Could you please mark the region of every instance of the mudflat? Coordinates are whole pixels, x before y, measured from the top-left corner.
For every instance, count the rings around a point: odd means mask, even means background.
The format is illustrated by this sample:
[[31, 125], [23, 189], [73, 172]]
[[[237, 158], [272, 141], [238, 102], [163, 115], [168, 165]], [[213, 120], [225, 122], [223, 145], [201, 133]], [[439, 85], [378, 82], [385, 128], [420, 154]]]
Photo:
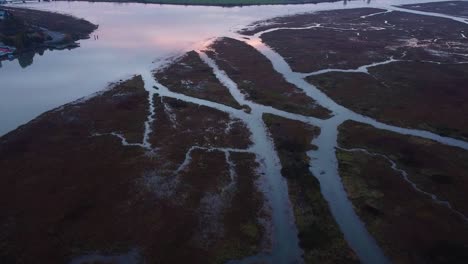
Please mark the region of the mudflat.
[[401, 7], [408, 9], [416, 10], [420, 11], [433, 12], [443, 14], [451, 15], [468, 18], [468, 3], [464, 1], [443, 1], [445, 2], [435, 3], [414, 4], [406, 5], [402, 5]]
[[393, 262], [400, 263], [461, 263], [468, 260], [466, 249], [468, 230], [466, 217], [468, 213], [466, 193], [468, 189], [468, 182], [466, 178], [468, 151], [454, 147], [450, 147], [430, 140], [412, 136], [406, 136], [374, 128], [368, 125], [351, 121], [347, 121], [339, 127], [339, 148], [337, 154], [340, 175], [349, 197], [353, 203], [358, 214], [365, 223], [368, 229]]
[[267, 245], [269, 240], [263, 224], [269, 216], [262, 192], [258, 190], [256, 182], [258, 178], [256, 157], [250, 153], [223, 151], [215, 147], [246, 148], [250, 143], [248, 132], [243, 125], [221, 112], [168, 98], [154, 97], [157, 120], [149, 137], [150, 146], [145, 145], [145, 123], [150, 113], [148, 95], [141, 77], [137, 76], [129, 80], [112, 85], [107, 90], [88, 99], [84, 99], [45, 113], [29, 123], [2, 137], [0, 141], [1, 193], [2, 200], [0, 258], [3, 262], [30, 263], [36, 262], [63, 263], [71, 261], [97, 261], [108, 256], [118, 259], [130, 259], [135, 262], [142, 261], [184, 262], [188, 261], [218, 263], [254, 254]]
[[444, 136], [456, 137], [464, 140], [468, 140], [468, 120], [464, 117], [468, 115], [468, 106], [466, 102], [468, 98], [468, 64], [440, 64], [427, 62], [409, 61], [399, 61], [369, 68], [367, 72], [344, 73], [340, 72], [331, 72], [309, 77], [306, 79], [341, 104], [358, 113], [375, 118], [380, 121], [399, 126], [431, 131]]
[[306, 18], [301, 19], [302, 26], [316, 26], [309, 29], [297, 30], [280, 30], [266, 33], [261, 35], [262, 40], [285, 58], [294, 71], [309, 73], [320, 70], [329, 69], [355, 69], [361, 66], [388, 60], [392, 58], [413, 61], [431, 61], [443, 63], [458, 63], [467, 61], [466, 54], [468, 50], [468, 39], [464, 38], [460, 33], [468, 30], [468, 25], [442, 18], [399, 12], [395, 11], [372, 16], [368, 15], [386, 11], [384, 10], [363, 8], [353, 10], [327, 11], [321, 12], [316, 15], [311, 14]]
[[235, 108], [242, 108], [231, 95], [227, 89], [219, 81], [213, 73], [211, 68], [203, 62], [198, 53], [194, 51], [190, 51], [182, 56], [162, 70], [155, 73], [155, 78], [162, 84], [166, 86], [169, 90], [198, 98], [205, 99], [234, 107]]
[[312, 174], [309, 168], [311, 162], [306, 152], [317, 147], [310, 143], [320, 132], [319, 128], [298, 121], [292, 120], [269, 114], [264, 114], [263, 119], [271, 134], [280, 158], [282, 168], [281, 172], [288, 182], [289, 196], [293, 207], [300, 245], [304, 253], [304, 259], [305, 263], [360, 263], [351, 248], [350, 249], [329, 210], [327, 203], [324, 199], [320, 191], [320, 185], [318, 181]]
[[317, 104], [315, 100], [307, 96], [304, 92], [285, 80], [283, 76], [274, 70], [273, 65], [260, 53], [252, 47], [238, 40], [230, 38], [219, 38], [208, 49], [207, 54], [213, 58], [222, 70], [224, 70], [232, 80], [236, 82], [239, 89], [246, 97], [247, 99], [260, 104], [274, 107], [278, 109], [294, 113], [322, 118], [330, 117], [330, 111]]

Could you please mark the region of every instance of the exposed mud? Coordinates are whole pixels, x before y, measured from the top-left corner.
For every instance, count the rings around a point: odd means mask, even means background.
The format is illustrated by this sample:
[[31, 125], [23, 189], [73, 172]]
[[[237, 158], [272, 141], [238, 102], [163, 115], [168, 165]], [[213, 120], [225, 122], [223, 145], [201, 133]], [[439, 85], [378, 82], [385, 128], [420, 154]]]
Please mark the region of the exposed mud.
[[[468, 260], [466, 249], [468, 229], [466, 221], [460, 214], [467, 212], [464, 196], [468, 187], [464, 175], [468, 153], [463, 150], [442, 145], [429, 140], [413, 137], [408, 137], [385, 131], [379, 130], [363, 124], [352, 122], [347, 122], [340, 127], [340, 147], [337, 151], [340, 173], [345, 187], [359, 215], [390, 258], [396, 263], [462, 263]], [[451, 207], [440, 201], [445, 200], [450, 202]], [[427, 194], [435, 194], [436, 198]], [[404, 179], [407, 174], [408, 180]]]
[[342, 105], [358, 113], [375, 118], [380, 121], [400, 126], [428, 130], [441, 135], [455, 137], [468, 140], [468, 119], [464, 118], [468, 113], [468, 106], [466, 102], [468, 98], [468, 64], [442, 64], [418, 62], [394, 62], [387, 64], [373, 67], [364, 72], [347, 73], [343, 72], [330, 72], [310, 77], [306, 79]]
[[468, 180], [465, 176], [468, 166], [466, 162], [468, 159], [468, 151], [455, 147], [447, 146], [430, 140], [412, 136], [406, 136], [387, 131], [377, 129], [365, 124], [349, 121], [340, 126], [339, 146], [347, 149], [358, 148], [363, 148], [368, 150], [373, 153], [379, 153], [387, 156], [392, 160], [402, 169], [408, 173], [408, 178], [413, 182], [421, 189], [427, 192], [435, 195], [441, 200], [448, 201], [455, 210], [460, 211], [463, 215], [468, 215], [468, 199], [464, 194], [468, 189]]
[[432, 3], [418, 4], [404, 5], [400, 7], [408, 9], [416, 10], [420, 11], [433, 12], [443, 14], [452, 15], [460, 17], [468, 18], [468, 2], [464, 1], [447, 1], [445, 2]]
[[335, 23], [343, 26], [347, 28], [353, 27], [349, 23], [356, 19], [356, 17], [378, 13], [386, 10], [374, 8], [360, 8], [358, 9], [347, 9], [339, 10], [323, 11], [312, 13], [307, 13], [290, 16], [278, 17], [263, 21], [254, 23], [239, 31], [239, 33], [252, 36], [261, 32], [271, 30], [275, 31], [284, 28], [297, 28], [298, 30], [303, 29], [306, 27], [317, 25], [317, 23], [322, 23], [330, 25]]
[[304, 263], [358, 263], [358, 260], [354, 253], [348, 246], [339, 228], [335, 222], [329, 210], [327, 203], [324, 199], [320, 191], [320, 185], [316, 178], [312, 175], [309, 169], [310, 162], [306, 152], [317, 146], [310, 145], [312, 141], [320, 132], [319, 128], [296, 121], [283, 118], [269, 114], [265, 114], [263, 118], [274, 140], [282, 165], [282, 175], [287, 179], [290, 199], [293, 207], [298, 233], [301, 248], [304, 252]]
[[128, 81], [114, 85], [102, 93], [64, 106], [44, 114], [0, 139], [0, 166], [2, 170], [0, 197], [2, 201], [0, 240], [0, 259], [2, 263], [75, 263], [130, 260], [136, 263], [161, 261], [165, 263], [197, 262], [218, 263], [255, 254], [269, 246], [270, 239], [266, 224], [269, 220], [269, 212], [257, 183], [259, 177], [256, 157], [245, 150], [251, 143], [244, 124], [219, 111], [167, 98], [155, 97], [156, 114], [150, 139], [155, 147], [148, 149], [141, 144], [149, 111], [148, 92], [144, 89], [142, 78], [138, 76]]
[[[320, 181], [322, 193], [329, 203], [331, 211], [350, 245], [363, 263], [387, 263], [386, 254], [393, 260], [394, 255], [379, 243], [377, 244], [367, 232], [361, 221], [352, 208], [351, 202], [356, 203], [353, 199], [348, 199], [340, 179], [335, 152], [337, 144], [337, 126], [347, 119], [355, 120], [402, 135], [413, 135], [440, 142], [441, 146], [448, 145], [467, 149], [467, 142], [427, 132], [427, 126], [421, 130], [409, 129], [383, 123], [353, 109], [318, 90], [314, 85], [303, 81], [309, 76], [318, 76], [332, 72], [340, 72], [357, 73], [372, 76], [373, 68], [395, 64], [399, 61], [411, 61], [429, 63], [444, 66], [448, 64], [464, 64], [465, 49], [464, 36], [457, 30], [466, 27], [466, 22], [454, 17], [410, 11], [396, 12], [397, 8], [389, 6], [381, 10], [358, 9], [342, 11], [342, 14], [352, 13], [354, 17], [343, 16], [349, 21], [338, 25], [329, 20], [329, 24], [309, 20], [307, 24], [294, 24], [284, 25], [270, 21], [257, 23], [264, 31], [258, 31], [250, 37], [239, 37], [266, 56], [274, 64], [274, 69], [282, 74], [288, 82], [293, 83], [321, 104], [331, 110], [335, 116], [319, 125], [323, 132], [313, 142], [319, 148], [308, 153], [312, 159], [311, 170]], [[390, 168], [401, 174], [400, 178], [418, 194], [428, 199], [445, 210], [458, 221], [463, 222], [466, 218], [462, 212], [443, 197], [420, 189], [397, 165], [386, 157], [377, 155], [387, 161]], [[336, 44], [339, 48], [336, 56], [327, 63], [329, 56], [324, 55], [324, 59], [303, 58], [306, 53], [315, 54], [332, 50], [342, 33], [346, 36], [342, 42], [358, 39], [361, 46]], [[308, 38], [305, 32], [314, 30], [331, 31], [329, 41], [331, 46], [324, 45], [319, 49], [314, 49], [316, 42], [322, 41], [322, 34]], [[313, 14], [297, 15], [303, 18], [333, 13], [338, 11], [327, 11]], [[452, 251], [454, 256], [451, 260], [463, 259], [463, 256], [457, 256], [461, 251]], [[268, 34], [280, 44], [276, 46], [267, 40]], [[459, 74], [455, 77], [447, 76], [450, 82], [458, 83]], [[443, 260], [451, 254], [436, 253], [432, 256], [439, 254]], [[296, 19], [294, 16], [280, 19], [284, 22]], [[444, 36], [443, 42], [438, 39], [427, 39], [436, 36]], [[379, 36], [380, 31], [387, 31], [388, 36]], [[340, 21], [340, 16], [333, 16], [333, 20]], [[366, 45], [371, 45], [369, 50], [362, 49]], [[287, 38], [295, 33], [297, 38]], [[356, 51], [365, 51], [363, 56]], [[379, 246], [386, 250], [384, 255]], [[412, 39], [414, 35], [422, 39]], [[352, 89], [347, 89], [348, 93], [353, 93]], [[402, 98], [394, 98], [394, 103]], [[465, 228], [462, 224], [455, 228]], [[455, 26], [447, 29], [448, 24]], [[364, 33], [365, 39], [359, 39]], [[392, 41], [400, 46], [393, 46]], [[363, 99], [368, 94], [362, 93]], [[451, 86], [450, 91], [457, 88]]]
[[[141, 77], [136, 77], [92, 98], [72, 103], [46, 113], [27, 124], [0, 138], [0, 166], [2, 170], [1, 185], [1, 221], [0, 250], [2, 263], [32, 263], [36, 262], [65, 263], [69, 256], [88, 250], [121, 250], [133, 242], [128, 239], [120, 240], [128, 234], [130, 229], [116, 219], [130, 219], [136, 222], [145, 215], [129, 209], [128, 198], [131, 194], [129, 188], [141, 172], [152, 167], [151, 162], [145, 158], [145, 154], [141, 149], [134, 147], [123, 147], [118, 138], [93, 136], [96, 132], [105, 133], [115, 129], [134, 139], [143, 133], [142, 123], [147, 113], [145, 105], [147, 94], [143, 87]], [[127, 96], [119, 96], [123, 92]]]
[[[291, 66], [294, 71], [307, 73], [325, 69], [352, 69], [375, 62], [388, 60], [390, 58], [420, 61], [453, 62], [467, 62], [468, 40], [459, 33], [468, 31], [468, 25], [463, 24], [443, 18], [394, 11], [386, 13], [383, 9], [362, 9], [335, 11], [327, 11], [293, 17], [287, 22], [280, 24], [279, 29], [261, 35], [262, 40], [282, 56]], [[299, 25], [310, 28], [291, 30], [281, 29], [283, 24], [287, 27]], [[370, 12], [379, 13], [379, 15], [369, 16]]]
[[[0, 180], [0, 196], [3, 210], [0, 214], [0, 262], [35, 263], [72, 263], [116, 261], [178, 263], [299, 263], [303, 261], [317, 263], [387, 263], [387, 257], [398, 263], [454, 263], [467, 260], [466, 248], [468, 204], [463, 197], [468, 185], [463, 176], [466, 166], [468, 143], [424, 131], [393, 126], [370, 118], [393, 114], [397, 125], [422, 128], [463, 138], [466, 133], [465, 123], [457, 124], [463, 104], [466, 48], [464, 35], [457, 32], [466, 25], [445, 18], [367, 8], [339, 11], [330, 11], [277, 19], [251, 28], [251, 38], [234, 33], [213, 43], [206, 52], [191, 52], [157, 73], [141, 72], [143, 79], [136, 77], [95, 96], [51, 111], [0, 139], [0, 167], [7, 172]], [[355, 101], [356, 109], [337, 99], [340, 95], [354, 101], [357, 93], [373, 103]], [[352, 89], [328, 96], [339, 82], [351, 82]], [[329, 85], [325, 94], [303, 79], [321, 78], [323, 86]], [[439, 114], [430, 115], [424, 103], [428, 100], [441, 109]], [[399, 105], [392, 109], [382, 98]], [[413, 112], [403, 119], [405, 107]]]
[[[176, 168], [181, 164], [190, 148], [194, 146], [208, 148], [222, 148], [245, 149], [251, 144], [250, 133], [241, 120], [232, 118], [226, 113], [208, 107], [202, 106], [171, 98], [154, 96], [155, 112], [155, 119], [150, 136], [150, 142], [157, 151], [158, 155], [163, 156], [161, 165], [170, 169], [170, 171]], [[173, 163], [169, 163], [165, 160], [173, 161]]]
[[166, 86], [169, 90], [198, 98], [209, 100], [234, 107], [239, 109], [241, 107], [234, 99], [229, 92], [217, 79], [210, 67], [201, 60], [199, 54], [194, 51], [190, 51], [183, 56], [172, 63], [167, 67], [156, 72], [155, 77], [160, 83]]
[[274, 70], [270, 62], [256, 50], [250, 46], [240, 41], [229, 38], [222, 38], [215, 41], [209, 48], [208, 54], [214, 59], [221, 69], [225, 71], [232, 80], [236, 82], [240, 91], [246, 95], [246, 99], [257, 103], [274, 107], [278, 109], [294, 113], [322, 118], [326, 118], [330, 116], [330, 112], [326, 109], [318, 105], [315, 101], [293, 85], [285, 81], [283, 77]]

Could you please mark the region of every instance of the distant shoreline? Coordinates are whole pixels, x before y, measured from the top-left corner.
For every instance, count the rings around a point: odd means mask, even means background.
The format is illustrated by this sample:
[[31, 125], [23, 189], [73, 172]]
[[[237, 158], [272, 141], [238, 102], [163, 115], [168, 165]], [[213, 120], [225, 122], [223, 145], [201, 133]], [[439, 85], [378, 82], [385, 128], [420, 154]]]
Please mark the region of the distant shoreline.
[[250, 0], [252, 1], [246, 0], [96, 0], [92, 1], [86, 0], [70, 0], [66, 2], [98, 2], [121, 3], [123, 4], [128, 3], [157, 4], [162, 5], [172, 5], [195, 6], [201, 6], [232, 7], [253, 6], [264, 5], [287, 5], [310, 4], [315, 4], [327, 2], [337, 2], [342, 0]]
[[99, 27], [93, 24], [88, 21], [68, 15], [52, 12], [18, 7], [2, 6], [2, 9], [7, 11], [12, 17], [0, 22], [0, 43], [1, 45], [14, 51], [7, 56], [2, 56], [0, 60], [17, 58], [23, 54], [28, 54], [33, 57], [35, 53], [40, 53], [47, 49], [71, 49], [79, 46], [76, 41], [89, 38], [91, 33]]

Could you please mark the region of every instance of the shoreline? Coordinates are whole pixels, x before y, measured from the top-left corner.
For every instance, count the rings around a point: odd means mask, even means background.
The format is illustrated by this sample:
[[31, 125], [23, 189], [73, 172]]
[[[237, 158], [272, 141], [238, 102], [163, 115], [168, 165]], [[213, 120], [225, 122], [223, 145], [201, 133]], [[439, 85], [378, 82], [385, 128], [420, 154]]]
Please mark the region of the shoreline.
[[0, 24], [0, 43], [4, 46], [9, 48], [12, 52], [0, 57], [0, 61], [7, 60], [14, 60], [23, 55], [30, 53], [34, 55], [37, 53], [41, 54], [46, 50], [58, 50], [71, 49], [79, 47], [79, 43], [77, 41], [90, 38], [91, 33], [96, 30], [98, 26], [86, 20], [69, 15], [60, 13], [33, 9], [29, 8], [0, 5], [3, 10], [7, 11], [10, 17], [9, 21], [5, 21]]
[[[309, 0], [293, 2], [289, 2], [273, 1], [270, 3], [260, 1], [252, 3], [228, 3], [224, 4], [220, 3], [218, 4], [214, 3], [194, 3], [189, 0], [186, 2], [174, 2], [161, 0], [151, 1], [139, 0], [119, 1], [115, 1], [99, 0], [95, 1], [81, 0], [63, 0], [59, 1], [49, 1], [52, 2], [79, 2], [102, 3], [129, 4], [135, 3], [138, 4], [147, 4], [162, 5], [185, 6], [191, 6], [214, 7], [222, 7], [231, 8], [236, 7], [259, 6], [292, 5], [317, 4], [324, 3], [343, 2], [340, 0]], [[210, 2], [210, 0], [206, 1]]]

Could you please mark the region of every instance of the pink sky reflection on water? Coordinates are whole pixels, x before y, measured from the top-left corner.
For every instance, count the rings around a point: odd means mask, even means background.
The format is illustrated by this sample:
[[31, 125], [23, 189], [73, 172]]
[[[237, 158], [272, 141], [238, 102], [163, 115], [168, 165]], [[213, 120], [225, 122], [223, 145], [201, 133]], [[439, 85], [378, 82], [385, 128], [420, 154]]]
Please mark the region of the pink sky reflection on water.
[[[225, 8], [219, 7], [187, 6], [125, 3], [124, 4], [110, 3], [75, 2], [60, 1], [22, 4], [21, 6], [70, 14], [90, 21], [99, 25], [99, 29], [89, 39], [80, 41], [81, 47], [73, 50], [47, 51], [41, 56], [35, 55], [33, 64], [25, 68], [21, 68], [17, 60], [3, 62], [0, 71], [0, 136], [46, 111], [100, 90], [106, 87], [108, 83], [154, 68], [153, 61], [157, 59], [171, 56], [188, 50], [197, 48], [208, 39], [225, 35], [255, 21], [278, 16], [318, 10], [367, 6], [366, 1], [353, 1], [344, 6], [342, 2], [301, 5], [254, 6]], [[410, 3], [414, 0], [381, 0], [373, 2], [373, 6], [385, 3]], [[94, 40], [94, 35], [100, 36], [98, 40]]]

